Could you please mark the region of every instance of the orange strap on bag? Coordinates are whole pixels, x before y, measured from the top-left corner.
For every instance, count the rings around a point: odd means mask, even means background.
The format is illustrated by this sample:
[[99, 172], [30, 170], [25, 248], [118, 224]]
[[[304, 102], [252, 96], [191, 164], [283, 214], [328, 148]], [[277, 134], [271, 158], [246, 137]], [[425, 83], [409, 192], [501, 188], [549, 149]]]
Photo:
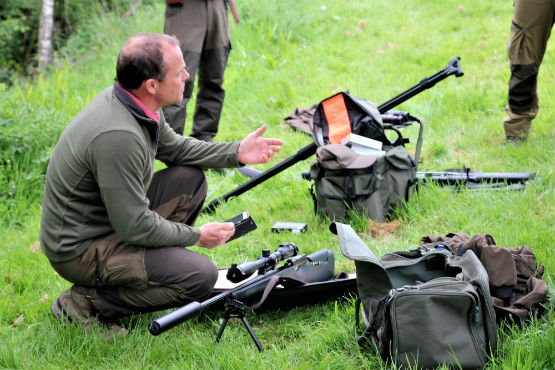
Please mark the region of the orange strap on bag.
[[341, 144], [341, 140], [351, 133], [351, 128], [350, 121], [344, 99], [341, 93], [322, 102], [322, 104], [328, 125], [329, 135], [328, 133], [330, 144]]

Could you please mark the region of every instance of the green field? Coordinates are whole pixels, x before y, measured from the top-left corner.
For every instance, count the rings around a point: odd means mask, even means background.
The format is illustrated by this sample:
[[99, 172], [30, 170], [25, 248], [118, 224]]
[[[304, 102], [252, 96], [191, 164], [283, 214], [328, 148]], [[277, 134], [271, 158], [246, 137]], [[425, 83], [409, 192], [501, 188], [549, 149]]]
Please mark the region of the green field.
[[[537, 84], [541, 107], [526, 143], [505, 146], [503, 128], [509, 71], [506, 46], [512, 14], [512, 2], [440, 1], [291, 1], [237, 0], [241, 23], [231, 25], [233, 47], [225, 77], [226, 98], [217, 141], [239, 140], [262, 124], [268, 124], [267, 136], [283, 138], [285, 145], [272, 163], [253, 167], [263, 170], [289, 157], [313, 141], [310, 136], [293, 130], [282, 120], [297, 108], [306, 108], [344, 89], [379, 105], [441, 69], [455, 56], [460, 56], [464, 77], [450, 77], [397, 107], [423, 119], [425, 127], [419, 171], [433, 171], [468, 166], [477, 171], [536, 172], [538, 177], [521, 190], [451, 192], [433, 185], [422, 187], [411, 201], [398, 209], [396, 222], [377, 224], [356, 216], [351, 224], [376, 255], [417, 246], [421, 237], [455, 232], [491, 234], [500, 247], [530, 246], [546, 270], [544, 277], [553, 293], [555, 270], [554, 173], [555, 155], [555, 57], [553, 37], [547, 48]], [[291, 369], [391, 368], [372, 352], [359, 348], [355, 340], [353, 299], [345, 299], [289, 310], [268, 310], [247, 316], [266, 350], [259, 354], [241, 323], [230, 323], [219, 345], [213, 343], [223, 312], [208, 312], [157, 337], [149, 335], [146, 324], [160, 314], [146, 314], [121, 321], [130, 333], [125, 337], [103, 341], [101, 332], [84, 333], [79, 326], [63, 327], [50, 315], [50, 303], [71, 285], [55, 273], [38, 246], [41, 201], [44, 176], [51, 152], [65, 125], [102, 89], [113, 82], [118, 47], [130, 36], [140, 31], [162, 32], [164, 7], [161, 1], [156, 7], [141, 5], [133, 15], [124, 19], [109, 13], [86, 20], [75, 32], [50, 69], [34, 80], [20, 79], [10, 86], [0, 85], [0, 368], [47, 369]], [[354, 271], [354, 266], [340, 254], [336, 236], [328, 231], [329, 220], [315, 215], [308, 182], [301, 177], [315, 158], [310, 158], [293, 166], [246, 193], [222, 205], [212, 214], [202, 214], [197, 224], [225, 220], [248, 209], [259, 228], [245, 237], [210, 251], [197, 247], [191, 248], [210, 257], [220, 267], [257, 258], [264, 248], [274, 250], [282, 242], [294, 242], [304, 254], [327, 248], [335, 252], [337, 271]], [[493, 369], [551, 369], [555, 367], [555, 314], [551, 307], [545, 316], [521, 326], [506, 323], [499, 327], [500, 346], [487, 367]], [[235, 170], [222, 176], [209, 170], [209, 200], [216, 199], [247, 180]], [[306, 222], [309, 230], [302, 234], [276, 234], [269, 231], [275, 221]], [[406, 147], [413, 152], [417, 126], [404, 129], [403, 134], [414, 140]]]

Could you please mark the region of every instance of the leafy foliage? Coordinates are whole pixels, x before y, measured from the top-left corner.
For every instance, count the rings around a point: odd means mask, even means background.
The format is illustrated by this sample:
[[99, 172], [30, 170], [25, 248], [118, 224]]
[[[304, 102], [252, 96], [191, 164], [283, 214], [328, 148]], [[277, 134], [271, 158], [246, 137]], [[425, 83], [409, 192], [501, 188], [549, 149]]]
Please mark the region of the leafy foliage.
[[[42, 0], [3, 0], [0, 4], [0, 82], [7, 82], [11, 81], [15, 73], [29, 74], [36, 65], [35, 60]], [[79, 27], [83, 20], [87, 20], [91, 17], [99, 16], [105, 12], [113, 12], [120, 15], [124, 14], [137, 0], [98, 0], [84, 1], [56, 0], [54, 14], [54, 26], [52, 40], [53, 51], [59, 50], [64, 46], [71, 35]], [[152, 2], [155, 0], [146, 0], [146, 2]]]

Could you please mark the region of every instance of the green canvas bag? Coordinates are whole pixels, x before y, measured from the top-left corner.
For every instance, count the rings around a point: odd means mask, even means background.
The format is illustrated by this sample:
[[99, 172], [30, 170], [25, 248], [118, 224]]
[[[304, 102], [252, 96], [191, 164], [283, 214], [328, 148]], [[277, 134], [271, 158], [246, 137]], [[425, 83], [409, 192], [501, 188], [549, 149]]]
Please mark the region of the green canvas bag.
[[348, 219], [348, 209], [361, 213], [378, 222], [384, 222], [398, 204], [409, 200], [413, 192], [416, 181], [416, 164], [408, 151], [402, 145], [389, 148], [383, 155], [378, 156], [373, 164], [364, 168], [350, 168], [346, 166], [339, 166], [335, 168], [326, 168], [326, 164], [320, 159], [321, 148], [317, 150], [316, 159], [311, 166], [309, 175], [313, 183], [310, 190], [314, 201], [316, 211], [328, 217], [332, 220], [344, 221]]
[[497, 328], [495, 314], [489, 290], [488, 275], [476, 255], [470, 249], [460, 256], [453, 256], [448, 247], [440, 243], [407, 251], [388, 253], [378, 259], [349, 225], [334, 222], [329, 228], [338, 235], [340, 249], [346, 257], [355, 261], [357, 286], [360, 303], [357, 304], [357, 325], [361, 303], [364, 328], [358, 343], [370, 342], [383, 359], [402, 367], [434, 368], [444, 364], [451, 367], [472, 368], [483, 368], [487, 363], [489, 355], [495, 352], [497, 341]]

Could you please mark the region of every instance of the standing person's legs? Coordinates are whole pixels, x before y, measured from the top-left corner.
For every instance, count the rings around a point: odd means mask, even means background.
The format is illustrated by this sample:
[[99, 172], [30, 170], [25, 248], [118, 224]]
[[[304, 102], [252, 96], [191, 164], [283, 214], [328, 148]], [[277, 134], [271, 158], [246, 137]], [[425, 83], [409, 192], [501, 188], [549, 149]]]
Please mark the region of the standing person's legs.
[[166, 7], [164, 30], [164, 34], [173, 35], [179, 40], [187, 71], [191, 77], [186, 82], [182, 101], [178, 104], [169, 106], [163, 108], [164, 115], [168, 123], [176, 133], [183, 134], [186, 117], [186, 106], [192, 96], [195, 80], [196, 73], [199, 65], [200, 56], [204, 45], [207, 32], [207, 0], [187, 0], [180, 4]]
[[187, 112], [186, 107], [192, 96], [197, 72], [199, 65], [200, 57], [200, 53], [186, 50], [182, 50], [187, 72], [190, 76], [188, 80], [185, 83], [185, 87], [182, 102], [172, 105], [166, 106], [162, 108], [166, 121], [175, 132], [183, 136]]
[[554, 22], [554, 7], [553, 0], [516, 0], [510, 35], [507, 46], [507, 50], [511, 66], [511, 76], [509, 81], [507, 112], [508, 116], [504, 120], [504, 130], [507, 138], [524, 139], [530, 134], [532, 120], [536, 117], [538, 110], [537, 81], [538, 72]]
[[202, 52], [200, 64], [198, 72], [198, 92], [196, 98], [196, 105], [194, 117], [194, 123], [190, 137], [191, 136], [203, 141], [213, 141], [213, 137], [217, 134], [221, 114], [225, 97], [225, 91], [223, 87], [224, 77], [224, 73], [227, 63], [229, 48], [219, 48], [215, 49], [209, 49]]
[[206, 32], [198, 69], [198, 89], [193, 128], [190, 136], [207, 141], [213, 141], [213, 137], [217, 134], [222, 109], [225, 96], [225, 91], [223, 87], [225, 70], [227, 65], [228, 56], [231, 49], [229, 26], [229, 19], [226, 0], [205, 1], [206, 13]]
[[[51, 264], [61, 276], [75, 284], [72, 288], [63, 293], [53, 305], [53, 314], [56, 307], [64, 311], [72, 319], [86, 322], [98, 314], [103, 320], [111, 320], [136, 313], [148, 312], [181, 305], [190, 300], [204, 299], [210, 294], [217, 278], [217, 270], [213, 263], [206, 257], [182, 247], [171, 247], [151, 248], [125, 244], [119, 239], [115, 233], [98, 240], [94, 241], [83, 255], [70, 261]], [[190, 167], [179, 166], [169, 168], [156, 173], [148, 192], [152, 208], [163, 217], [178, 222], [194, 223], [205, 199], [207, 186], [202, 170]]]

